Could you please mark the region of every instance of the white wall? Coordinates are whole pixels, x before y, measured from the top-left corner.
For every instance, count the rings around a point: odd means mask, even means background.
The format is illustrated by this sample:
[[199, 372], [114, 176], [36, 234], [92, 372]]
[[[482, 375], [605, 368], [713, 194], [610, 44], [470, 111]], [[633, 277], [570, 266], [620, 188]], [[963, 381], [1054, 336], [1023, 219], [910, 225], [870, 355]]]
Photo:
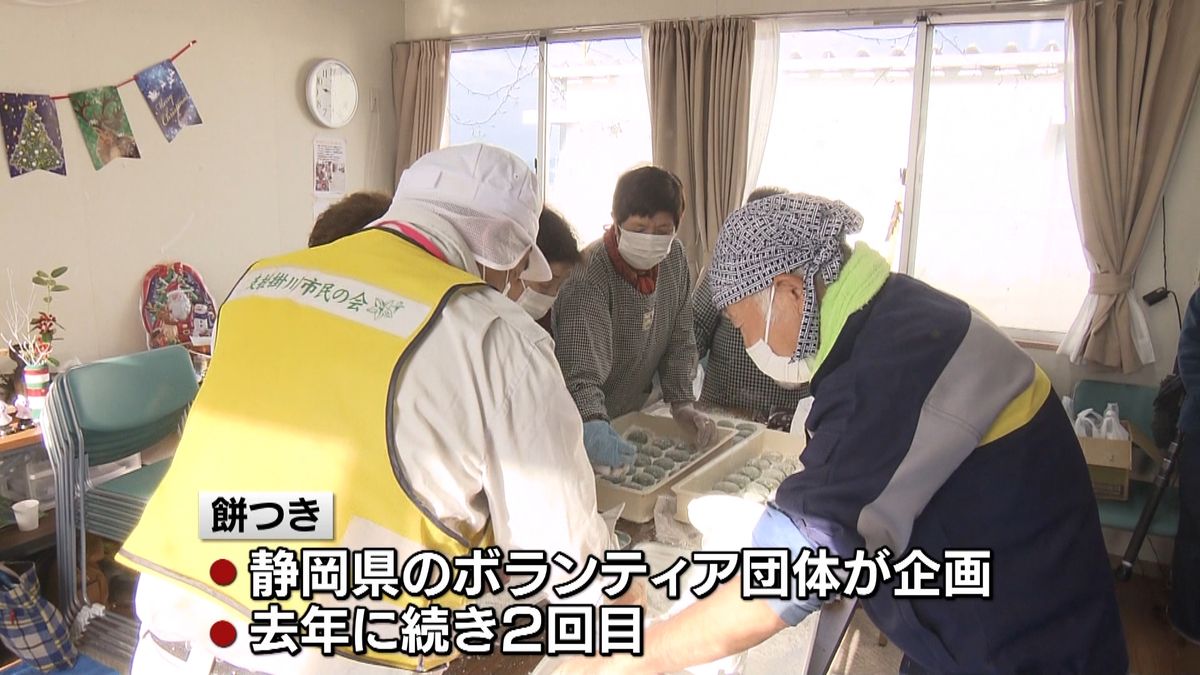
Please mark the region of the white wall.
[[[400, 0], [89, 0], [64, 7], [46, 8], [0, 2], [0, 91], [58, 94], [115, 83], [170, 55], [193, 38], [199, 42], [175, 63], [202, 116], [204, 125], [186, 128], [168, 145], [134, 84], [120, 90], [143, 159], [119, 160], [95, 172], [67, 102], [58, 103], [68, 177], [39, 172], [12, 179], [0, 164], [0, 300], [8, 299], [7, 267], [23, 293], [34, 269], [68, 264], [71, 290], [53, 305], [66, 330], [59, 355], [89, 360], [146, 348], [137, 308], [141, 277], [152, 264], [178, 258], [196, 267], [219, 302], [243, 270], [257, 258], [303, 246], [312, 223], [312, 139], [318, 135], [346, 138], [348, 145], [347, 190], [370, 188], [391, 191], [395, 144], [390, 45], [403, 37], [403, 6]], [[325, 131], [309, 117], [302, 92], [309, 65], [322, 57], [338, 58], [354, 69], [360, 88], [359, 112], [349, 126]], [[370, 110], [373, 91], [379, 104]]]

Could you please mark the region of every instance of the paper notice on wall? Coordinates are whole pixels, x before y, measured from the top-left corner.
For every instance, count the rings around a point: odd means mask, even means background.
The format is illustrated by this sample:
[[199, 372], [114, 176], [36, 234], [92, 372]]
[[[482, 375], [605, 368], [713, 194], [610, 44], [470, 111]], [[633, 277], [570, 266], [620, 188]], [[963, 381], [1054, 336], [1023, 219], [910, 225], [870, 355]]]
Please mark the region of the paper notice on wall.
[[342, 139], [316, 138], [314, 142], [314, 192], [319, 198], [345, 194], [346, 172], [346, 142]]

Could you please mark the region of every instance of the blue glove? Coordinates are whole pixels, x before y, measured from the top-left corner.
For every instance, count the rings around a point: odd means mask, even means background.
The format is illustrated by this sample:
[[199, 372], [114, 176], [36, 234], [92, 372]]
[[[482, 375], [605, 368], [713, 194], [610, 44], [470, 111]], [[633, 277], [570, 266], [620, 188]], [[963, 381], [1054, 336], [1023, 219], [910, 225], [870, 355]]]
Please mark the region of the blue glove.
[[609, 422], [601, 420], [595, 420], [584, 423], [584, 443], [591, 464], [615, 467], [631, 465], [636, 457], [636, 448], [618, 435]]

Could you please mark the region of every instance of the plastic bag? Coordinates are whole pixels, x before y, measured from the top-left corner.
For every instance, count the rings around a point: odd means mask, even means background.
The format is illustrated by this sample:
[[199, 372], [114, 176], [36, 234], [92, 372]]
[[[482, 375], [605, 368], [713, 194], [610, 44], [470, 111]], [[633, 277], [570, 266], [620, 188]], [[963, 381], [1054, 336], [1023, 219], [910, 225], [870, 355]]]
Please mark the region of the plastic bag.
[[1074, 429], [1077, 436], [1082, 437], [1098, 437], [1103, 419], [1100, 415], [1090, 408], [1080, 412], [1075, 418], [1074, 423]]
[[689, 550], [698, 550], [702, 542], [701, 535], [696, 529], [676, 520], [675, 516], [677, 505], [676, 497], [672, 495], [663, 495], [657, 499], [654, 510], [655, 538], [658, 542]]
[[0, 609], [5, 617], [0, 622], [0, 641], [24, 663], [43, 672], [69, 669], [76, 664], [80, 655], [70, 638], [69, 629], [61, 612], [42, 596], [35, 566], [31, 561], [12, 561], [0, 565]]

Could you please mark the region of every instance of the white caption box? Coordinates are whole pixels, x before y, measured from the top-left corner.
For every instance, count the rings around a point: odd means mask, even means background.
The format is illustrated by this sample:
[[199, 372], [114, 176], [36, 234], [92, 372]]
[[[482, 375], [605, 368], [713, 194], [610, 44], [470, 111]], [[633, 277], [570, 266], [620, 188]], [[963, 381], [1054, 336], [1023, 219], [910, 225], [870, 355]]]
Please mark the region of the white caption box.
[[333, 492], [200, 492], [199, 497], [199, 535], [202, 540], [315, 540], [328, 541], [334, 538]]

